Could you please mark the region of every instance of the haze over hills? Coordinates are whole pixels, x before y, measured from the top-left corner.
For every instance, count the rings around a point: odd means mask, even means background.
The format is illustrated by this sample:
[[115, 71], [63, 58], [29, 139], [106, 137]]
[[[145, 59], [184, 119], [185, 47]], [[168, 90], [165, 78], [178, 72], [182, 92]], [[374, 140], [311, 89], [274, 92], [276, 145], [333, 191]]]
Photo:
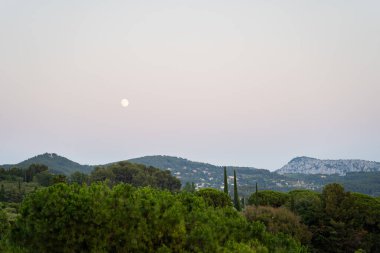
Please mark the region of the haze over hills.
[[[309, 189], [318, 191], [322, 189], [324, 185], [334, 182], [343, 184], [347, 190], [354, 191], [377, 196], [380, 195], [380, 171], [379, 163], [359, 160], [319, 160], [314, 158], [304, 157], [299, 157], [292, 160], [282, 168], [274, 172], [268, 170], [251, 167], [245, 167], [227, 166], [228, 179], [231, 186], [233, 185], [233, 170], [237, 170], [237, 179], [240, 192], [242, 196], [247, 196], [254, 191], [256, 181], [261, 189], [267, 189], [281, 191], [287, 191], [295, 189]], [[170, 170], [172, 174], [180, 180], [183, 186], [188, 182], [195, 183], [197, 188], [201, 188], [210, 187], [220, 189], [223, 187], [223, 167], [201, 162], [194, 162], [186, 159], [170, 156], [159, 156], [147, 156], [128, 160], [129, 162], [142, 164], [148, 166], [152, 166], [164, 170]], [[95, 166], [83, 165], [72, 161], [66, 158], [53, 153], [46, 153], [26, 160], [14, 165], [0, 165], [0, 167], [7, 168], [16, 167], [25, 168], [34, 163], [47, 165], [52, 173], [61, 173], [68, 175], [76, 171], [84, 173], [90, 173]]]
[[337, 174], [344, 177], [347, 173], [358, 172], [375, 172], [380, 171], [380, 164], [379, 162], [360, 160], [321, 160], [313, 158], [307, 157], [298, 157], [293, 159], [287, 164], [280, 169], [275, 172], [282, 174], [321, 174], [328, 175]]

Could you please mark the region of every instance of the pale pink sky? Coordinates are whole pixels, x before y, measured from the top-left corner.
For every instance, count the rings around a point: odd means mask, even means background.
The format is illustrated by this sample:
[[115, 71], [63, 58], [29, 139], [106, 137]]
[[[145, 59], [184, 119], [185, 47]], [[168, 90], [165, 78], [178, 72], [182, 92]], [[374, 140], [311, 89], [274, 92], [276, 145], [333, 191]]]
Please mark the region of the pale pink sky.
[[[355, 158], [380, 161], [380, 1], [206, 1], [34, 1], [0, 0], [0, 163], [14, 163], [44, 152], [55, 152], [81, 163], [97, 164], [154, 154], [171, 155], [217, 164], [252, 166], [274, 170], [280, 167], [294, 157], [304, 155], [320, 158]], [[127, 97], [130, 102], [129, 108], [122, 108], [119, 101]]]

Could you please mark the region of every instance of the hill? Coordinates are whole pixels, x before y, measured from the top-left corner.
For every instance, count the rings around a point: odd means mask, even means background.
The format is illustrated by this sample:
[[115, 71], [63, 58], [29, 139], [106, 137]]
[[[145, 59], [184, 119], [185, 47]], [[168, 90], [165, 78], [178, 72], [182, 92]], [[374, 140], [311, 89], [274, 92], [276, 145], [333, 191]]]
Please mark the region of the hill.
[[64, 157], [58, 155], [54, 153], [45, 153], [28, 159], [17, 164], [9, 165], [0, 165], [0, 167], [7, 169], [14, 167], [21, 168], [28, 168], [32, 164], [43, 164], [47, 166], [52, 173], [60, 174], [62, 173], [68, 175], [74, 172], [78, 171], [84, 173], [89, 173], [93, 170], [93, 166], [86, 165], [82, 165], [78, 163], [72, 161]]
[[[319, 160], [314, 158], [302, 157], [292, 159], [289, 163], [279, 170], [275, 172], [263, 169], [259, 169], [252, 167], [247, 167], [227, 166], [228, 179], [231, 193], [233, 188], [233, 170], [237, 170], [237, 178], [239, 189], [241, 196], [247, 196], [255, 191], [255, 184], [258, 183], [260, 191], [264, 189], [282, 191], [284, 192], [295, 189], [307, 189], [319, 191], [327, 184], [334, 182], [340, 183], [345, 186], [347, 190], [354, 191], [375, 196], [380, 196], [380, 172], [377, 167], [379, 163], [359, 160]], [[197, 188], [202, 188], [209, 187], [219, 189], [223, 189], [223, 167], [201, 162], [195, 162], [183, 158], [168, 156], [146, 156], [141, 158], [130, 159], [129, 162], [141, 164], [158, 168], [162, 170], [169, 170], [171, 174], [180, 180], [183, 187], [187, 182], [191, 183], [194, 182]], [[90, 173], [95, 166], [83, 165], [72, 161], [66, 158], [53, 153], [46, 153], [34, 157], [14, 165], [4, 165], [0, 167], [7, 168], [15, 167], [26, 168], [33, 163], [40, 164], [44, 164], [49, 167], [50, 172], [58, 174], [62, 173], [68, 175], [76, 171], [84, 173]]]
[[[210, 187], [219, 189], [223, 189], [223, 167], [206, 163], [196, 162], [181, 158], [169, 156], [146, 156], [141, 158], [129, 159], [130, 162], [142, 164], [155, 167], [166, 170], [170, 170], [173, 175], [180, 179], [183, 186], [188, 182], [194, 182], [197, 188], [201, 188]], [[285, 191], [299, 187], [310, 188], [308, 185], [301, 185], [298, 179], [289, 178], [285, 176], [274, 173], [264, 169], [259, 169], [252, 167], [247, 167], [227, 166], [228, 179], [231, 192], [233, 187], [233, 170], [237, 170], [237, 179], [241, 195], [247, 195], [253, 192], [253, 188], [257, 182], [261, 189], [274, 189], [282, 191]]]
[[347, 173], [358, 172], [375, 172], [380, 171], [380, 163], [371, 161], [359, 160], [321, 160], [313, 158], [307, 157], [298, 157], [293, 159], [287, 164], [280, 169], [276, 171], [279, 174], [319, 174], [330, 175], [337, 174], [344, 177]]
[[[255, 184], [258, 183], [260, 191], [266, 189], [286, 192], [295, 189], [307, 189], [319, 191], [327, 184], [335, 182], [344, 185], [347, 190], [359, 192], [375, 196], [380, 196], [380, 171], [373, 171], [368, 164], [373, 164], [373, 162], [361, 161], [363, 163], [354, 162], [350, 163], [351, 167], [342, 165], [348, 164], [337, 159], [337, 166], [328, 168], [330, 172], [342, 171], [342, 173], [322, 174], [327, 170], [314, 171], [314, 174], [300, 173], [306, 172], [309, 165], [308, 161], [322, 161], [317, 159], [300, 157], [294, 159], [288, 164], [299, 164], [299, 173], [284, 173], [285, 170], [281, 171], [272, 172], [268, 170], [249, 167], [245, 167], [227, 166], [228, 178], [231, 192], [233, 184], [233, 170], [237, 170], [237, 179], [240, 192], [242, 196], [247, 196], [255, 191]], [[129, 161], [155, 167], [166, 170], [170, 170], [174, 176], [181, 180], [183, 186], [188, 182], [194, 182], [197, 188], [211, 187], [219, 189], [223, 189], [223, 167], [206, 163], [196, 162], [181, 158], [169, 156], [147, 156], [130, 160]], [[354, 172], [360, 168], [363, 168], [361, 172]], [[305, 164], [303, 170], [301, 164]], [[349, 160], [352, 161], [359, 161], [361, 160]], [[358, 164], [364, 164], [362, 167]], [[334, 165], [330, 162], [330, 166]], [[346, 168], [354, 168], [350, 170]]]

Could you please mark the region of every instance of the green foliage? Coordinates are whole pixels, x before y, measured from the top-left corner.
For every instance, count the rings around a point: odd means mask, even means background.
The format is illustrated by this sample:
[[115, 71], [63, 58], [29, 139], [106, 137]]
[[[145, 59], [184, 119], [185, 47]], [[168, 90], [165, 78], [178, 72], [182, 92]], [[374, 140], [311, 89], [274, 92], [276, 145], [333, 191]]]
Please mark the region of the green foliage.
[[53, 179], [53, 183], [55, 184], [62, 183], [66, 183], [67, 181], [67, 177], [64, 175], [54, 175]]
[[32, 163], [25, 171], [24, 181], [29, 182], [31, 182], [32, 181], [34, 176], [37, 174], [48, 170], [48, 167], [46, 165], [40, 164], [36, 164]]
[[[209, 164], [191, 161], [177, 157], [163, 156], [148, 156], [129, 160], [131, 162], [152, 166], [162, 169], [166, 169], [170, 168], [173, 174], [176, 173], [180, 173], [182, 183], [193, 182], [197, 185], [202, 185], [206, 188], [213, 188], [218, 189], [223, 188], [224, 176], [223, 172], [225, 168]], [[251, 192], [254, 191], [254, 185], [252, 185], [252, 181], [257, 181], [262, 189], [272, 189], [286, 191], [293, 188], [292, 185], [297, 183], [298, 180], [295, 180], [268, 170], [261, 169], [257, 169], [250, 167], [238, 167], [228, 166], [226, 169], [228, 175], [233, 175], [234, 170], [238, 170], [238, 184], [239, 196], [248, 197]], [[233, 187], [229, 187], [229, 193], [233, 198]], [[290, 184], [283, 184], [283, 186], [277, 186], [281, 182], [285, 181]], [[214, 178], [211, 181], [210, 178]]]
[[247, 219], [251, 221], [259, 221], [264, 223], [269, 231], [273, 233], [283, 233], [289, 235], [298, 240], [304, 244], [308, 244], [311, 239], [311, 234], [308, 230], [307, 226], [302, 223], [300, 217], [299, 217], [286, 208], [283, 207], [279, 208], [275, 208], [268, 206], [261, 206], [257, 207], [253, 206], [249, 206], [244, 210], [244, 214]]
[[46, 187], [54, 184], [54, 175], [48, 172], [48, 171], [44, 171], [34, 176], [34, 181], [38, 183], [39, 185], [44, 186]]
[[76, 183], [80, 185], [85, 184], [89, 184], [90, 176], [84, 173], [82, 173], [77, 171], [77, 172], [72, 173], [68, 178], [68, 182], [71, 183]]
[[147, 167], [143, 165], [130, 163], [131, 162], [124, 162], [126, 161], [117, 163], [104, 167], [98, 167], [91, 173], [90, 178], [91, 182], [102, 181], [108, 179], [111, 184], [116, 184], [122, 182], [131, 184], [135, 186], [149, 186], [156, 187], [162, 189], [167, 189], [171, 191], [177, 191], [180, 189], [181, 185], [180, 181], [176, 178], [171, 175], [169, 171], [165, 171], [152, 167]]
[[380, 196], [380, 171], [375, 171], [373, 172], [354, 172], [348, 173], [344, 176], [334, 175], [318, 175], [313, 174], [309, 175], [303, 174], [288, 174], [286, 181], [290, 181], [290, 179], [294, 179], [305, 182], [305, 184], [309, 184], [311, 186], [315, 189], [321, 189], [325, 186], [332, 183], [338, 183], [342, 185], [347, 190], [353, 192], [357, 192], [374, 196]]
[[[306, 201], [300, 201], [295, 197], [296, 212], [300, 212], [303, 219], [308, 226], [313, 234], [312, 241], [312, 245], [316, 252], [353, 252], [361, 248], [367, 252], [379, 252], [380, 248], [379, 240], [380, 230], [380, 209], [379, 202], [374, 198], [360, 194], [353, 194], [346, 192], [342, 186], [338, 184], [330, 184], [324, 188], [319, 201], [315, 195], [309, 204], [309, 209], [305, 208], [305, 203], [301, 206], [296, 204]], [[307, 193], [309, 197], [313, 194]]]
[[230, 206], [215, 208], [206, 204], [204, 198], [188, 192], [173, 193], [152, 188], [136, 188], [130, 185], [118, 184], [111, 189], [105, 182], [91, 185], [65, 184], [57, 184], [47, 188], [42, 188], [30, 194], [21, 205], [20, 215], [11, 230], [8, 249], [18, 247], [27, 252], [301, 252], [303, 247], [290, 237], [281, 234], [277, 235], [266, 232], [263, 224], [256, 222], [249, 222], [238, 212]]
[[193, 194], [196, 190], [196, 188], [194, 183], [186, 182], [185, 186], [183, 187], [183, 191], [188, 192], [192, 192]]
[[24, 170], [20, 168], [13, 167], [7, 170], [3, 168], [0, 168], [0, 180], [15, 181], [21, 179], [23, 179], [25, 176], [25, 172]]
[[0, 205], [0, 240], [2, 240], [7, 233], [9, 228], [9, 223], [6, 212], [5, 213], [1, 206]]
[[17, 181], [10, 181], [6, 180], [0, 181], [0, 201], [5, 202], [21, 202], [25, 195], [29, 193], [30, 192], [34, 191], [35, 188], [38, 187], [38, 184], [34, 182], [22, 182], [18, 177]]
[[[14, 167], [8, 170], [0, 169], [0, 184], [1, 182], [0, 191], [0, 201], [7, 202], [21, 202], [25, 195], [33, 190], [38, 187], [42, 185], [39, 179], [45, 175], [54, 176], [48, 172], [48, 167], [44, 165], [38, 164], [31, 164], [28, 168], [24, 169]], [[53, 184], [49, 183], [44, 186], [46, 186]]]
[[258, 189], [258, 184], [256, 181], [255, 190], [254, 203], [257, 208], [259, 206], [259, 202]]
[[220, 191], [215, 189], [209, 188], [205, 188], [198, 190], [195, 195], [202, 197], [209, 206], [216, 207], [224, 207], [231, 206], [232, 208], [232, 202], [229, 196], [223, 192]]
[[39, 185], [47, 187], [58, 183], [63, 183], [67, 182], [67, 179], [65, 175], [56, 175], [52, 174], [47, 171], [44, 171], [34, 176], [34, 179]]
[[290, 196], [286, 193], [279, 192], [268, 190], [264, 190], [266, 191], [260, 191], [256, 192], [249, 197], [248, 202], [251, 205], [255, 204], [256, 205], [263, 205], [275, 207], [279, 207], [284, 205], [288, 200]]
[[227, 169], [228, 168], [224, 167], [224, 193], [228, 194], [227, 195], [229, 194], [228, 187], [228, 182], [227, 173]]
[[285, 205], [286, 206], [302, 218], [303, 223], [310, 225], [311, 224], [317, 224], [320, 217], [319, 217], [322, 211], [321, 208], [322, 203], [320, 194], [313, 191], [307, 190], [295, 190], [288, 193], [291, 197]]
[[0, 202], [5, 201], [5, 191], [4, 184], [1, 184], [0, 189]]
[[[380, 203], [378, 199], [363, 194], [346, 192], [342, 186], [338, 184], [331, 184], [326, 186], [321, 194], [319, 193], [307, 190], [296, 190], [292, 191], [287, 194], [278, 192], [268, 191], [261, 191], [258, 193], [260, 204], [275, 207], [284, 206], [290, 209], [301, 218], [301, 222], [306, 225], [312, 236], [309, 246], [313, 252], [353, 252], [359, 249], [365, 250], [365, 252], [380, 252]], [[305, 243], [307, 240], [301, 238], [299, 233], [293, 234], [290, 232], [300, 231], [304, 230], [297, 229], [298, 225], [288, 225], [296, 222], [290, 216], [282, 211], [282, 213], [274, 215], [275, 210], [283, 210], [281, 209], [272, 209], [268, 207], [258, 207], [256, 211], [248, 210], [254, 213], [252, 220], [260, 220], [266, 224], [269, 231], [279, 231], [292, 235]], [[256, 199], [255, 194], [252, 194], [249, 200], [249, 204], [254, 204]], [[260, 208], [265, 208], [265, 213], [263, 210], [259, 213]], [[295, 228], [291, 231], [288, 230], [293, 226]], [[302, 232], [303, 235], [307, 235], [307, 232]]]
[[148, 186], [148, 185], [162, 189], [168, 189], [172, 191], [178, 191], [180, 188], [180, 181], [171, 175], [169, 171], [164, 171], [151, 167], [147, 167], [143, 165], [133, 164], [126, 162], [121, 162], [104, 167], [98, 167], [92, 172], [91, 177], [84, 173], [78, 172], [71, 174], [67, 179], [65, 175], [59, 174], [52, 174], [45, 165], [32, 164], [25, 170], [17, 168], [13, 168], [9, 170], [0, 169], [0, 201], [9, 202], [21, 202], [26, 194], [40, 187], [47, 187], [59, 183], [76, 183], [81, 184], [108, 180], [111, 186], [121, 182], [129, 183], [138, 186]]
[[235, 206], [236, 210], [241, 211], [241, 205], [238, 193], [238, 189], [236, 176], [236, 172], [234, 169], [234, 208]]

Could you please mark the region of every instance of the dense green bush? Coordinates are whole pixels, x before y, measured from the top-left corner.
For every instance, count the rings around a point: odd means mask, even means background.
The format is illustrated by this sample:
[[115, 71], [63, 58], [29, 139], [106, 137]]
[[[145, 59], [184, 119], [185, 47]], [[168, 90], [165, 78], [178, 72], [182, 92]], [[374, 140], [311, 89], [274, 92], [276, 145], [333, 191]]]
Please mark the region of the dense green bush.
[[257, 207], [253, 206], [249, 206], [244, 209], [244, 214], [247, 219], [251, 221], [258, 221], [263, 222], [266, 226], [268, 231], [275, 233], [282, 233], [287, 234], [295, 238], [300, 241], [304, 244], [309, 244], [312, 235], [308, 230], [307, 226], [300, 221], [300, 217], [297, 216], [288, 209], [283, 207], [279, 208], [275, 208], [268, 206], [261, 206]]
[[316, 224], [320, 218], [322, 205], [321, 200], [321, 194], [313, 191], [307, 190], [294, 190], [288, 193], [289, 197], [287, 203], [284, 205], [302, 218], [303, 223], [308, 224]]
[[8, 219], [6, 214], [2, 209], [1, 202], [0, 205], [0, 241], [7, 233], [9, 228], [9, 224]]
[[93, 182], [109, 180], [112, 185], [119, 183], [126, 183], [131, 184], [135, 186], [149, 186], [158, 188], [163, 189], [167, 189], [171, 191], [176, 191], [180, 190], [181, 186], [180, 180], [170, 174], [170, 171], [166, 170], [161, 170], [157, 168], [152, 167], [148, 167], [144, 165], [131, 163], [126, 161], [124, 161], [105, 166], [100, 166], [95, 168], [92, 172], [90, 176], [90, 181]]
[[215, 207], [223, 207], [232, 206], [232, 201], [230, 197], [225, 193], [215, 189], [209, 188], [203, 188], [205, 189], [201, 189], [196, 192], [196, 195], [201, 197], [205, 200], [208, 205]]
[[346, 192], [342, 186], [336, 183], [325, 186], [321, 194], [303, 190], [293, 191], [289, 193], [291, 201], [285, 205], [292, 206], [295, 212], [302, 217], [302, 221], [309, 227], [309, 231], [312, 232], [312, 237], [311, 244], [314, 252], [345, 252], [354, 252], [362, 248], [366, 252], [380, 252], [380, 202], [375, 198], [361, 194]]
[[[263, 190], [265, 191], [260, 191], [257, 193], [258, 201], [258, 205], [263, 205], [275, 207], [279, 207], [283, 205], [288, 201], [289, 197], [290, 196], [286, 193], [269, 190]], [[256, 193], [254, 193], [249, 197], [248, 202], [249, 205], [254, 205], [256, 202]]]
[[40, 189], [28, 196], [23, 202], [20, 209], [20, 214], [11, 231], [9, 247], [22, 247], [27, 252], [253, 252], [301, 252], [305, 249], [291, 237], [282, 235], [276, 235], [266, 232], [265, 226], [258, 222], [249, 222], [238, 212], [230, 206], [214, 208], [205, 202], [204, 198], [191, 193], [184, 192], [174, 194], [170, 192], [152, 188], [136, 188], [130, 185], [119, 184], [110, 189], [105, 182], [88, 186], [73, 184], [57, 184], [47, 188]]

